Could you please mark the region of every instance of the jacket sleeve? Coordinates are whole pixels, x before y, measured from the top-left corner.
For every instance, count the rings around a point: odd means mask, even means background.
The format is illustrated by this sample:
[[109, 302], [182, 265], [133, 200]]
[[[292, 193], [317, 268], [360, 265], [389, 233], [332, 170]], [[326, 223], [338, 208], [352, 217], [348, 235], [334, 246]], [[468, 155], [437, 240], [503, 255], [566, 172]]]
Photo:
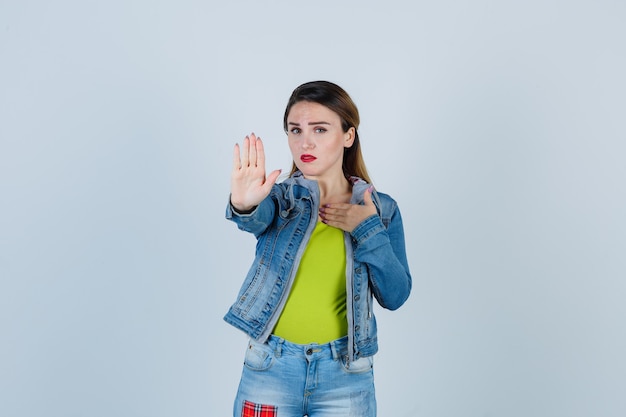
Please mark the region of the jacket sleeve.
[[386, 229], [379, 215], [373, 215], [367, 218], [352, 231], [351, 236], [355, 244], [354, 255], [356, 260], [367, 265], [370, 284], [374, 296], [382, 307], [392, 310], [399, 308], [407, 299], [412, 287], [412, 280], [409, 270], [406, 254], [403, 225], [399, 209], [395, 205], [389, 224]]
[[272, 198], [271, 192], [252, 212], [243, 214], [236, 211], [230, 202], [230, 197], [226, 209], [226, 219], [230, 220], [236, 223], [239, 229], [253, 234], [258, 238], [269, 226], [272, 222], [276, 211], [276, 207]]

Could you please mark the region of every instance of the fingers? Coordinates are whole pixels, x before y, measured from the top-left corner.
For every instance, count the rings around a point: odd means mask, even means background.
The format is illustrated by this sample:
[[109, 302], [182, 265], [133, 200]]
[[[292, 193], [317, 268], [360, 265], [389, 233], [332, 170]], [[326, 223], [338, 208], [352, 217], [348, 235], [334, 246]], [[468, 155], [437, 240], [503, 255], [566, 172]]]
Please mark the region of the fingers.
[[250, 140], [249, 136], [246, 136], [243, 141], [242, 145], [241, 154], [241, 167], [243, 168], [249, 166], [249, 152]]
[[241, 147], [236, 143], [233, 155], [233, 167], [237, 169], [248, 167], [255, 167], [259, 166], [263, 167], [265, 162], [265, 155], [263, 145], [260, 137], [257, 137], [253, 132], [251, 134], [245, 137]]
[[264, 185], [267, 189], [270, 189], [275, 183], [282, 171], [282, 170], [279, 169], [274, 171], [267, 176], [266, 181]]
[[233, 170], [236, 171], [240, 169], [241, 167], [240, 148], [238, 143], [236, 143], [234, 147], [233, 154]]
[[257, 148], [260, 138], [257, 138], [255, 134], [251, 133], [249, 136], [249, 162], [248, 166], [252, 167], [256, 167], [257, 165]]
[[349, 212], [353, 207], [349, 204], [328, 204], [319, 208], [319, 214], [322, 219], [326, 222], [336, 222], [341, 221], [349, 216]]
[[256, 142], [255, 153], [255, 162], [256, 166], [263, 167], [264, 169], [265, 165], [265, 157], [264, 146], [262, 142], [260, 137], [258, 137]]
[[319, 208], [319, 215], [323, 222], [331, 226], [336, 227], [348, 232], [352, 232], [359, 224], [370, 216], [376, 213], [376, 208], [371, 196], [374, 187], [370, 187], [365, 192], [363, 196], [364, 204], [357, 204], [341, 203], [327, 204]]

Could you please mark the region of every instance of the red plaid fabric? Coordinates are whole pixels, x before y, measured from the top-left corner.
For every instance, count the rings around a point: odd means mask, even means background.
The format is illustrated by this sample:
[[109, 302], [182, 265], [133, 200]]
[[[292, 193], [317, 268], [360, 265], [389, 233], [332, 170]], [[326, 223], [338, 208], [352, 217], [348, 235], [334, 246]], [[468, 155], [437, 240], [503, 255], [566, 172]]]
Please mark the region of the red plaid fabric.
[[269, 405], [257, 404], [248, 401], [244, 401], [242, 412], [242, 417], [277, 417], [277, 407]]

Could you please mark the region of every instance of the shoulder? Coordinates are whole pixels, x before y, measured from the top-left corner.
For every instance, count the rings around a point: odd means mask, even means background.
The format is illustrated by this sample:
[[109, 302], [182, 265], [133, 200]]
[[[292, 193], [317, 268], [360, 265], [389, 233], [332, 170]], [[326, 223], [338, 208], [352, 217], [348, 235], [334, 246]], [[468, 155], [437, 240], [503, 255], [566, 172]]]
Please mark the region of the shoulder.
[[386, 204], [391, 204], [395, 205], [397, 204], [394, 198], [392, 197], [388, 194], [383, 192], [377, 191], [376, 192], [376, 193], [382, 202]]
[[377, 205], [380, 217], [385, 227], [389, 228], [392, 223], [394, 224], [399, 221], [401, 225], [401, 217], [397, 202], [388, 194], [381, 192], [375, 191], [374, 196], [376, 206]]
[[389, 211], [394, 212], [397, 208], [397, 204], [396, 200], [391, 197], [390, 195], [383, 192], [376, 191], [375, 194], [379, 201], [381, 210], [385, 211]]

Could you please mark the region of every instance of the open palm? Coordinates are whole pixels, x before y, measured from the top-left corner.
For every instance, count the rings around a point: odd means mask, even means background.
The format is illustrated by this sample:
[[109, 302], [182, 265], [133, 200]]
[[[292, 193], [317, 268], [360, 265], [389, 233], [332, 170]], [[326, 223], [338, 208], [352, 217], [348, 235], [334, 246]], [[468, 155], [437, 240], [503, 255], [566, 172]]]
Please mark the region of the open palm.
[[261, 202], [269, 194], [281, 171], [279, 170], [272, 171], [267, 177], [265, 169], [265, 155], [263, 145], [261, 138], [252, 133], [245, 138], [241, 147], [236, 143], [233, 153], [233, 167], [231, 177], [231, 203], [236, 210], [245, 212], [251, 210]]

